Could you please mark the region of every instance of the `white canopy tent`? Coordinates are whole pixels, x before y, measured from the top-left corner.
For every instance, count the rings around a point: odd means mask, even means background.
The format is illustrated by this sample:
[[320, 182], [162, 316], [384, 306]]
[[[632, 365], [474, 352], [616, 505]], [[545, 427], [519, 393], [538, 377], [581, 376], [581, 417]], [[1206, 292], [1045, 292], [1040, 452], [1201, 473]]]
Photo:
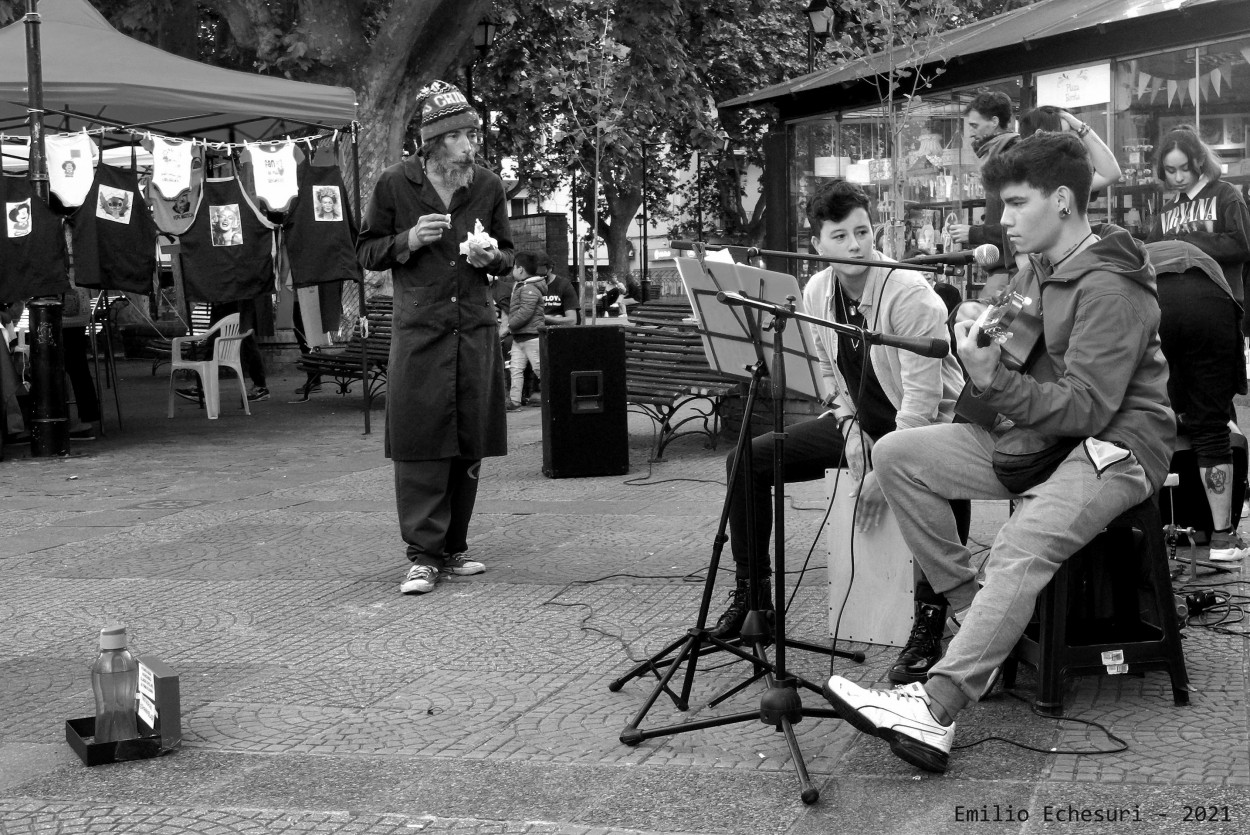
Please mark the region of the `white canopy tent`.
[[[40, 0], [38, 11], [46, 130], [67, 131], [108, 126], [150, 127], [156, 133], [221, 141], [251, 141], [275, 137], [309, 125], [331, 128], [349, 126], [356, 118], [355, 93], [347, 88], [313, 84], [214, 67], [168, 53], [117, 32], [86, 0]], [[0, 133], [12, 135], [26, 133], [28, 91], [26, 51], [26, 23], [21, 19], [0, 30]]]

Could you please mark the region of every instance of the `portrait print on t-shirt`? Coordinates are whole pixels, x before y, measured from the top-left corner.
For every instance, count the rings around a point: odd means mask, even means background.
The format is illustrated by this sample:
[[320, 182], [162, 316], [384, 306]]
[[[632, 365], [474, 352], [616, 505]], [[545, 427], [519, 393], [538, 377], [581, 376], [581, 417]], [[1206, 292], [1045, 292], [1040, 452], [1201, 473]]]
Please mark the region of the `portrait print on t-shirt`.
[[30, 198], [23, 201], [5, 204], [6, 229], [9, 239], [27, 236], [31, 231], [31, 211]]
[[315, 203], [315, 209], [314, 216], [316, 221], [341, 221], [343, 218], [339, 188], [332, 185], [318, 185], [313, 188]]
[[132, 196], [128, 191], [100, 183], [98, 191], [99, 195], [96, 211], [96, 217], [123, 224], [129, 224], [131, 220]]
[[214, 246], [233, 246], [242, 245], [243, 241], [242, 237], [238, 204], [226, 204], [218, 206], [209, 206], [209, 215], [211, 231], [211, 241]]

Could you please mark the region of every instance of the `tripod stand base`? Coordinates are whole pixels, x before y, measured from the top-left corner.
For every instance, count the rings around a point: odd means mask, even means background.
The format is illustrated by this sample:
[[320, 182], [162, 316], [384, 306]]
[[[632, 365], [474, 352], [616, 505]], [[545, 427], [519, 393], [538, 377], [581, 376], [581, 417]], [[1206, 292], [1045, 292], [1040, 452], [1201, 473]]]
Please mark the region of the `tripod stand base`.
[[776, 682], [767, 671], [764, 675], [769, 688], [762, 694], [759, 711], [744, 712], [646, 730], [637, 727], [638, 717], [623, 729], [618, 739], [624, 744], [634, 747], [647, 739], [692, 731], [748, 722], [761, 722], [783, 733], [800, 783], [800, 800], [809, 805], [819, 800], [819, 791], [811, 782], [793, 727], [805, 717], [839, 719], [837, 712], [830, 708], [804, 708], [797, 690], [798, 678], [786, 678]]

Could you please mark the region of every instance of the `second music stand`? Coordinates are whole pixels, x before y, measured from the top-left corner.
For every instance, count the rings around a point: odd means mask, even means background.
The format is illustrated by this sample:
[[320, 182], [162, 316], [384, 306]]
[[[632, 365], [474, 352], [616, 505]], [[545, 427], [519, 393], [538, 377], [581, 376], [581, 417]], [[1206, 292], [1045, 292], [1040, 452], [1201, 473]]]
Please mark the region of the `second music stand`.
[[[761, 598], [763, 581], [756, 553], [749, 554], [749, 612], [736, 642], [715, 638], [706, 626], [727, 525], [730, 496], [726, 495], [695, 628], [608, 685], [615, 693], [628, 681], [649, 672], [660, 680], [620, 735], [620, 741], [631, 746], [650, 738], [751, 721], [760, 721], [784, 732], [800, 783], [802, 801], [811, 804], [820, 796], [812, 784], [792, 726], [804, 717], [840, 718], [831, 708], [804, 708], [797, 690], [800, 686], [820, 694], [820, 685], [790, 673], [785, 666], [786, 648], [795, 648], [863, 662], [865, 655], [790, 639], [785, 634], [785, 563], [784, 398], [788, 390], [819, 399], [818, 376], [805, 328], [786, 329], [787, 321], [794, 315], [799, 286], [794, 276], [701, 257], [676, 259], [697, 319], [710, 365], [723, 373], [745, 379], [749, 386], [729, 485], [735, 484], [739, 468], [745, 464], [746, 493], [752, 495], [751, 421], [757, 390], [763, 378], [771, 377], [773, 402], [774, 542], [774, 598], [771, 607]], [[662, 692], [669, 695], [680, 710], [686, 710], [700, 657], [716, 651], [726, 651], [754, 665], [751, 677], [710, 701], [711, 707], [762, 678], [766, 685], [758, 710], [650, 729], [639, 727]], [[738, 302], [744, 292], [760, 299], [786, 300], [782, 306], [765, 302], [755, 310]], [[680, 667], [686, 669], [680, 697], [668, 686]], [[771, 372], [765, 355], [764, 330], [772, 330]], [[754, 550], [754, 515], [747, 514], [748, 540]], [[762, 325], [759, 308], [772, 314], [771, 322]], [[774, 644], [774, 660], [769, 661], [765, 647]]]

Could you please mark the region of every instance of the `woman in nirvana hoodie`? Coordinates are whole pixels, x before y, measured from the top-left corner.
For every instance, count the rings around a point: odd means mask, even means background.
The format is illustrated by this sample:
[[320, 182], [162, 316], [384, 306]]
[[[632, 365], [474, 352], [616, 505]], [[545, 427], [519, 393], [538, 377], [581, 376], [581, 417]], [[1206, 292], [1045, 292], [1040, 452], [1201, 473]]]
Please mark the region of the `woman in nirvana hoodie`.
[[[1163, 210], [1153, 224], [1148, 241], [1179, 240], [1192, 244], [1213, 258], [1220, 266], [1236, 301], [1244, 306], [1245, 288], [1243, 272], [1250, 257], [1250, 210], [1238, 190], [1233, 186], [1220, 180], [1221, 170], [1218, 161], [1192, 128], [1182, 127], [1169, 132], [1161, 142], [1155, 174], [1177, 195]], [[1250, 333], [1250, 321], [1243, 319], [1243, 329]]]

